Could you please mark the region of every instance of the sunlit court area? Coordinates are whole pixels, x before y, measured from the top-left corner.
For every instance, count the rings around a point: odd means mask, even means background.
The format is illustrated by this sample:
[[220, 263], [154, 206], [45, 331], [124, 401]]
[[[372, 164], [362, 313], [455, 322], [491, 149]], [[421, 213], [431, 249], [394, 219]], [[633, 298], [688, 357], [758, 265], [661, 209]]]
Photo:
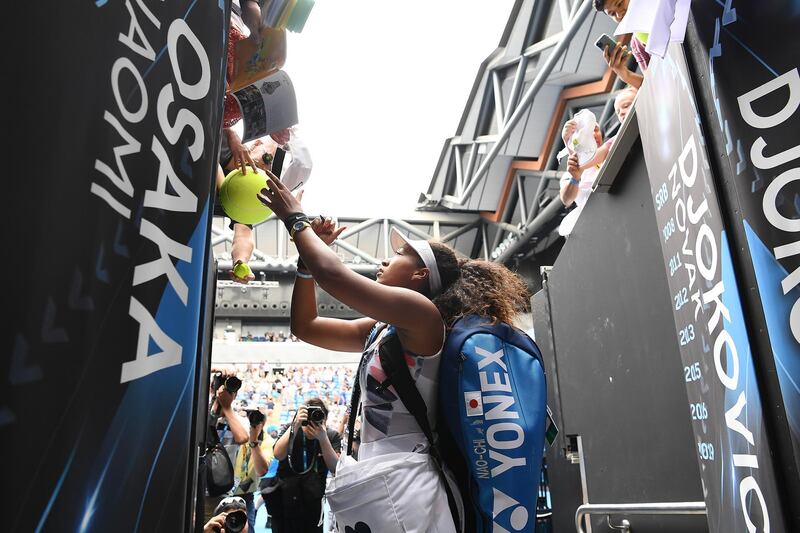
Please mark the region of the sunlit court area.
[[416, 0], [93, 0], [23, 4], [7, 17], [22, 35], [9, 33], [5, 213], [10, 238], [0, 380], [0, 436], [4, 443], [4, 532], [331, 533], [785, 533], [800, 532], [800, 412], [800, 5], [796, 0]]

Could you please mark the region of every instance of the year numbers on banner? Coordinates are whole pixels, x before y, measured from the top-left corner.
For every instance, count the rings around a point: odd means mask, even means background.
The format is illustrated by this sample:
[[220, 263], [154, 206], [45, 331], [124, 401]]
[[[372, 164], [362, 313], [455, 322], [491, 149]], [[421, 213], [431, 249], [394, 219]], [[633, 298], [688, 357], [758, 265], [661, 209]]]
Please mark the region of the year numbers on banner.
[[667, 186], [664, 182], [655, 195], [655, 200], [657, 211], [660, 211], [668, 201], [669, 195]]
[[708, 412], [706, 406], [704, 402], [690, 404], [691, 415], [693, 420], [706, 420], [708, 417]]
[[688, 303], [688, 293], [687, 288], [681, 288], [673, 297], [675, 304], [674, 308], [676, 311], [681, 309], [685, 305]]
[[669, 265], [670, 277], [674, 276], [674, 275], [682, 265], [682, 263], [679, 254], [676, 254], [669, 259]]
[[684, 328], [679, 331], [680, 346], [685, 346], [695, 339], [695, 335], [694, 326], [690, 324]]
[[714, 456], [714, 448], [713, 444], [709, 443], [699, 442], [698, 447], [699, 454], [701, 459], [707, 461], [713, 461], [715, 457]]
[[688, 383], [698, 380], [703, 376], [700, 369], [699, 362], [695, 362], [694, 364], [684, 367], [685, 381]]
[[675, 230], [675, 225], [674, 218], [670, 218], [663, 227], [662, 232], [665, 242], [669, 240], [670, 237], [674, 234]]

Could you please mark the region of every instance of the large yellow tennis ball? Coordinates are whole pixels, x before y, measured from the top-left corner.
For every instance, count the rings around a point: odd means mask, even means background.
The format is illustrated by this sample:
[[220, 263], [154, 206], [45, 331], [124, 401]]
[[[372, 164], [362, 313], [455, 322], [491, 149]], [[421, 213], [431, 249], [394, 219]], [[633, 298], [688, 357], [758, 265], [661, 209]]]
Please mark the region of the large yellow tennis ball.
[[247, 167], [247, 174], [242, 174], [241, 169], [235, 169], [227, 175], [220, 188], [219, 193], [220, 202], [224, 211], [233, 221], [244, 224], [257, 224], [262, 222], [270, 216], [272, 211], [261, 203], [257, 196], [261, 189], [267, 188], [266, 175], [263, 171]]

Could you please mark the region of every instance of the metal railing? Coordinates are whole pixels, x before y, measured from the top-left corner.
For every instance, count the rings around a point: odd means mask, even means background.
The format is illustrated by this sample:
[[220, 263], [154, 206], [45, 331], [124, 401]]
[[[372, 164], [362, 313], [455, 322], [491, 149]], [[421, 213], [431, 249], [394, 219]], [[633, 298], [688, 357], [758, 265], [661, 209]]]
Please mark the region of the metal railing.
[[[601, 514], [646, 515], [703, 515], [707, 513], [705, 502], [668, 502], [664, 503], [607, 504], [583, 504], [576, 510], [575, 523], [577, 533], [585, 533], [582, 523], [584, 516]], [[630, 524], [628, 523], [616, 528], [625, 531], [630, 531]]]

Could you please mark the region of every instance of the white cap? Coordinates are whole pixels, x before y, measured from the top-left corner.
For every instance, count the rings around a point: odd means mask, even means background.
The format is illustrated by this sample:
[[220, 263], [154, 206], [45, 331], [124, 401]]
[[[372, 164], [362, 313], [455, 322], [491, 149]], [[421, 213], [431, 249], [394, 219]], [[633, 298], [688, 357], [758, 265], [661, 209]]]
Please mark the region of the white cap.
[[438, 295], [442, 287], [438, 266], [432, 249], [427, 240], [413, 240], [406, 237], [393, 227], [391, 231], [391, 244], [394, 250], [396, 250], [406, 245], [410, 246], [422, 260], [425, 266], [429, 271], [429, 285], [431, 298]]

